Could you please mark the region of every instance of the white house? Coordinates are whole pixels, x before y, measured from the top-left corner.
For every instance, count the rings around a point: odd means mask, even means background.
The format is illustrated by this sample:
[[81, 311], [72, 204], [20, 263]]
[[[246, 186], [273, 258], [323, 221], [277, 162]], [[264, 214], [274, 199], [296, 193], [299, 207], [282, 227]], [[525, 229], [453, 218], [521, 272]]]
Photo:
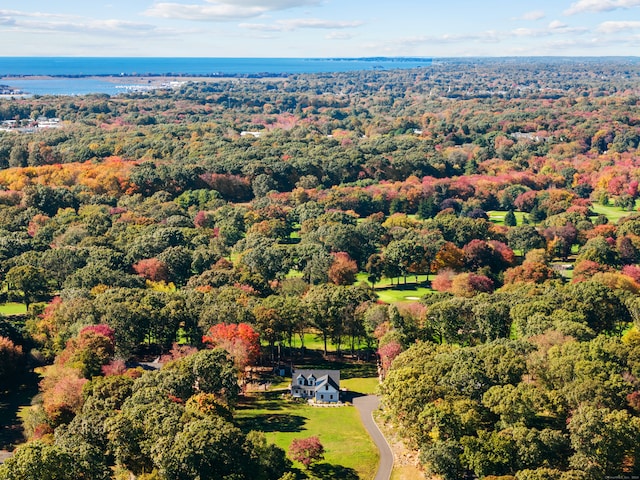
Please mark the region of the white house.
[[313, 399], [317, 402], [334, 403], [339, 401], [340, 370], [295, 370], [292, 375], [291, 392], [292, 396], [307, 399]]

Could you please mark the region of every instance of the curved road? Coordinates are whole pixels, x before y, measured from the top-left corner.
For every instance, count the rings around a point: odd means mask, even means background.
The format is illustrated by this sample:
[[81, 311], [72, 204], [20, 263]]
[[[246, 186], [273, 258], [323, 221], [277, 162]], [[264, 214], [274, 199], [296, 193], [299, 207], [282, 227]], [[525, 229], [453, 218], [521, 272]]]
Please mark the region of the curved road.
[[368, 396], [358, 397], [353, 399], [353, 404], [358, 410], [364, 425], [369, 434], [379, 450], [380, 454], [380, 461], [377, 473], [374, 480], [389, 480], [390, 478], [393, 465], [393, 454], [389, 445], [376, 424], [373, 419], [372, 413], [379, 406], [379, 398], [373, 394]]

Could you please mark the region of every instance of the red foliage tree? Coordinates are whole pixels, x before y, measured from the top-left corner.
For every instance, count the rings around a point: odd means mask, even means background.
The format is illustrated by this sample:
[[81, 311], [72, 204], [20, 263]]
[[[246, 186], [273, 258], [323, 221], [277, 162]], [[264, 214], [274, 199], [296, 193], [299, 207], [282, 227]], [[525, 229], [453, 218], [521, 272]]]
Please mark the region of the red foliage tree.
[[382, 368], [384, 373], [386, 373], [390, 367], [392, 362], [402, 351], [402, 345], [396, 341], [392, 341], [388, 343], [379, 347], [378, 353], [381, 363]]
[[531, 261], [525, 261], [522, 265], [508, 269], [504, 273], [504, 284], [512, 284], [521, 282], [526, 283], [534, 283], [539, 284], [543, 283], [547, 280], [553, 278], [553, 270], [543, 263]]
[[338, 252], [333, 254], [334, 260], [328, 271], [328, 276], [331, 282], [337, 285], [350, 285], [354, 283], [358, 269], [356, 262], [350, 258], [348, 254], [344, 252]]
[[453, 278], [455, 277], [455, 273], [451, 270], [441, 270], [432, 281], [431, 285], [434, 290], [441, 292], [448, 292], [451, 290]]
[[155, 258], [151, 258], [149, 259], [144, 259], [133, 265], [133, 268], [136, 273], [148, 280], [155, 281], [168, 281], [168, 269], [165, 263]]
[[317, 436], [313, 436], [308, 438], [298, 439], [294, 439], [289, 448], [289, 454], [292, 459], [301, 463], [307, 468], [308, 468], [314, 463], [324, 458], [324, 448]]
[[472, 273], [464, 273], [454, 277], [452, 282], [451, 293], [458, 296], [471, 297], [481, 292], [489, 293], [493, 292], [494, 288], [493, 280], [485, 276]]
[[199, 211], [194, 218], [194, 226], [198, 228], [213, 228], [214, 225], [213, 216], [210, 212], [203, 211]]
[[233, 357], [235, 365], [243, 372], [245, 367], [253, 363], [258, 358], [260, 351], [259, 334], [254, 330], [252, 326], [245, 323], [235, 324], [221, 324], [213, 325], [209, 330], [207, 335], [203, 336], [202, 341], [212, 348], [220, 347], [228, 352]]
[[102, 373], [102, 367], [110, 362], [113, 358], [115, 347], [115, 335], [113, 329], [106, 325], [92, 325], [82, 329], [76, 338], [73, 338], [68, 341], [64, 350], [56, 359], [56, 363], [62, 366], [77, 369], [84, 378], [90, 379], [94, 376]]
[[625, 265], [622, 269], [622, 273], [630, 277], [635, 281], [639, 283], [640, 283], [640, 267], [637, 265]]
[[76, 369], [62, 367], [55, 365], [48, 368], [46, 376], [41, 383], [43, 406], [50, 423], [53, 427], [69, 422], [80, 409], [83, 403], [82, 390], [83, 386], [88, 380], [84, 378], [80, 378]]
[[105, 324], [101, 324], [97, 325], [93, 325], [87, 326], [81, 329], [79, 333], [79, 337], [82, 338], [89, 336], [92, 333], [103, 336], [107, 338], [113, 343], [115, 344], [115, 333], [112, 328]]
[[118, 375], [122, 375], [128, 370], [124, 361], [120, 359], [116, 359], [107, 364], [102, 366], [101, 371], [105, 377]]
[[465, 252], [461, 249], [451, 242], [446, 242], [437, 253], [435, 259], [432, 264], [432, 271], [438, 272], [443, 269], [448, 269], [458, 271], [463, 268], [465, 261]]
[[612, 269], [609, 267], [590, 260], [582, 260], [575, 265], [574, 270], [572, 282], [575, 283], [585, 281], [589, 279], [597, 273], [607, 272]]

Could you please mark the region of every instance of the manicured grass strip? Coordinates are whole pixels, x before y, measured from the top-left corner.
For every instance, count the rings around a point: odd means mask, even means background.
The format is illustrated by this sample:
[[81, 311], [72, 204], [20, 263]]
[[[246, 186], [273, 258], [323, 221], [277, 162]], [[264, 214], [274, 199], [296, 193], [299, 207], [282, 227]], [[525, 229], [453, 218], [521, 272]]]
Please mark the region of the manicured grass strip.
[[[490, 221], [496, 224], [500, 225], [504, 225], [504, 218], [507, 212], [502, 210], [493, 210], [487, 212]], [[522, 225], [525, 214], [524, 212], [514, 211], [514, 215], [516, 216], [517, 225]]]
[[595, 213], [599, 215], [601, 214], [606, 216], [610, 222], [615, 224], [622, 218], [630, 215], [637, 212], [626, 211], [618, 207], [608, 205], [606, 206], [600, 204], [594, 203], [591, 208]]
[[418, 287], [414, 285], [407, 288], [402, 285], [399, 288], [375, 290], [381, 301], [392, 304], [399, 303], [417, 302], [425, 295], [433, 293], [432, 289], [424, 287]]
[[364, 394], [375, 394], [379, 385], [379, 381], [378, 377], [372, 377], [370, 378], [353, 378], [349, 379], [341, 380], [340, 387], [346, 389], [350, 392], [356, 392]]
[[[333, 407], [311, 407], [304, 403], [296, 403], [282, 397], [282, 392], [275, 391], [257, 395], [239, 406], [236, 413], [236, 418], [241, 428], [246, 431], [255, 430], [264, 432], [268, 440], [287, 451], [293, 439], [318, 436], [326, 451], [324, 460], [319, 466], [319, 471], [334, 471], [338, 476], [334, 478], [355, 478], [353, 474], [364, 480], [369, 480], [374, 477], [379, 459], [377, 450], [364, 428], [359, 417], [358, 411], [353, 406]], [[296, 466], [302, 470], [302, 465]]]
[[[314, 350], [323, 351], [324, 345], [321, 333], [308, 332], [304, 336], [304, 345], [307, 350]], [[347, 354], [350, 350], [350, 338], [345, 337], [341, 346], [341, 351]], [[299, 336], [295, 335], [292, 340], [292, 348], [299, 348], [303, 345]], [[327, 353], [336, 352], [337, 349], [335, 344], [329, 339], [327, 341]], [[355, 347], [357, 349], [361, 349], [367, 346], [364, 342], [356, 342]], [[288, 343], [286, 345], [288, 348]]]
[[1, 304], [0, 307], [0, 314], [8, 315], [27, 314], [27, 309], [25, 303], [21, 303], [9, 302], [11, 303]]

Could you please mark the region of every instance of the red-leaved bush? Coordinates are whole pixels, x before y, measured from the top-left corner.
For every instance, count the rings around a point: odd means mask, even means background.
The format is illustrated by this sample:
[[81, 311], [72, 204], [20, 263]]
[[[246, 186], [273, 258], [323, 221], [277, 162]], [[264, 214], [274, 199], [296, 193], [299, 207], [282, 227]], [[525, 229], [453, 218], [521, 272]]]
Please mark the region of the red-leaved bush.
[[292, 459], [301, 463], [307, 468], [308, 468], [314, 463], [324, 458], [324, 448], [317, 436], [307, 437], [309, 438], [294, 439], [289, 448], [289, 454]]

